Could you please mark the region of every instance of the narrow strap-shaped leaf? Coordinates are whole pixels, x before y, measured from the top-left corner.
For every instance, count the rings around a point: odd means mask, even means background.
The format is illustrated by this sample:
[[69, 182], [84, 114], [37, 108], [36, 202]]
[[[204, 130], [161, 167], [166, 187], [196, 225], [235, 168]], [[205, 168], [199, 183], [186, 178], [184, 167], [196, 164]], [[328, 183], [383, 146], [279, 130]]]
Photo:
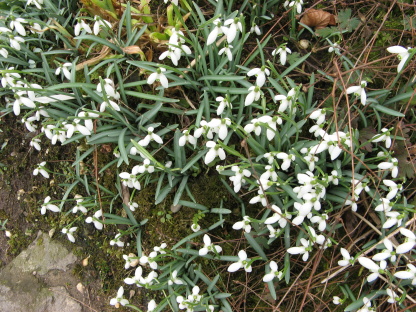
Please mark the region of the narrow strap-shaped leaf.
[[118, 141], [118, 145], [120, 154], [120, 157], [128, 166], [129, 162], [128, 157], [125, 145], [125, 134], [128, 129], [126, 128], [121, 131]]
[[263, 250], [263, 249], [251, 235], [250, 233], [244, 232], [244, 235], [251, 246], [257, 253], [257, 254], [263, 258], [263, 260], [267, 261], [267, 257]]

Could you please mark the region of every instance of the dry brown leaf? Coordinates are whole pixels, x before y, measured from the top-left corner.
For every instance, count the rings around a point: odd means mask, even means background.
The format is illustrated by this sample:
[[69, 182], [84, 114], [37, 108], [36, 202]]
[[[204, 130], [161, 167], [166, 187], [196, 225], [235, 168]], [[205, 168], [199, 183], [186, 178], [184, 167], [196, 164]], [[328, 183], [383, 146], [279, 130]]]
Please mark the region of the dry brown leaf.
[[144, 54], [142, 50], [139, 46], [135, 45], [130, 46], [124, 47], [121, 49], [127, 54]]
[[[302, 23], [310, 27], [314, 27], [317, 31], [317, 29], [321, 29], [326, 27], [329, 25], [336, 25], [335, 20], [335, 16], [332, 14], [328, 12], [321, 10], [311, 9], [305, 12], [305, 13], [300, 20], [300, 23]], [[303, 28], [300, 24], [299, 29]]]

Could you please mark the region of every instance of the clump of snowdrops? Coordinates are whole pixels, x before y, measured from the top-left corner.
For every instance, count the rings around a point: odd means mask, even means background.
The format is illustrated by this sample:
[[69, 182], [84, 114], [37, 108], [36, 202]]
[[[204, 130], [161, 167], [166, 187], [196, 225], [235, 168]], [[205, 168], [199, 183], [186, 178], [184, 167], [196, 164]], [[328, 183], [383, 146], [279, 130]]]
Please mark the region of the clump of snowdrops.
[[[378, 118], [376, 131], [363, 141], [360, 129], [351, 126], [351, 119], [346, 121], [337, 109], [315, 100], [315, 73], [302, 83], [289, 77], [309, 58], [310, 53], [292, 56], [292, 42], [273, 42], [270, 36], [264, 37], [261, 25], [272, 18], [269, 8], [277, 5], [291, 15], [302, 13], [304, 1], [266, 1], [261, 8], [253, 1], [247, 1], [237, 10], [232, 11], [227, 0], [209, 1], [214, 13], [207, 16], [197, 5], [184, 1], [164, 1], [177, 16], [188, 17], [169, 28], [169, 39], [163, 43], [164, 51], [154, 58], [158, 61], [138, 59], [131, 51], [139, 40], [148, 34], [146, 25], [134, 26], [130, 17], [135, 4], [126, 4], [119, 22], [109, 21], [100, 16], [70, 15], [71, 1], [16, 1], [0, 22], [2, 95], [6, 104], [2, 114], [15, 114], [33, 135], [28, 145], [34, 153], [42, 151], [47, 140], [51, 145], [84, 143], [92, 147], [78, 155], [74, 165], [78, 177], [61, 198], [46, 197], [40, 207], [41, 214], [74, 214], [73, 221], [60, 230], [71, 242], [76, 243], [78, 229], [85, 220], [100, 231], [108, 224], [128, 224], [129, 231], [120, 231], [109, 243], [114, 248], [124, 248], [125, 266], [117, 269], [130, 271], [109, 303], [117, 307], [123, 306], [142, 311], [124, 296], [124, 289], [145, 288], [155, 293], [154, 299], [145, 304], [147, 311], [233, 311], [236, 295], [226, 290], [224, 279], [251, 278], [247, 285], [260, 282], [279, 306], [285, 303], [276, 294], [277, 290], [295, 282], [299, 269], [295, 262], [309, 264], [317, 255], [330, 254], [335, 260], [321, 277], [326, 284], [354, 266], [362, 266], [362, 289], [351, 289], [347, 283], [330, 291], [328, 306], [343, 305], [346, 311], [373, 311], [381, 298], [400, 309], [413, 300], [416, 273], [412, 252], [416, 239], [414, 232], [414, 208], [406, 200], [406, 176], [400, 172], [400, 165], [393, 148], [396, 140], [403, 140], [380, 116], [401, 120], [406, 115], [390, 107], [397, 102], [411, 98], [413, 92], [403, 88], [398, 93], [395, 85], [415, 54], [415, 49], [396, 45], [386, 51], [398, 56], [396, 75], [390, 89], [378, 90], [365, 78], [366, 74], [342, 53], [342, 42], [329, 46], [329, 52], [341, 60], [345, 71], [352, 72], [343, 83], [327, 76], [334, 84], [334, 94], [342, 100], [348, 118], [357, 114], [365, 126], [369, 118]], [[135, 212], [138, 207], [133, 196], [150, 184], [156, 188], [155, 205], [169, 198], [174, 206], [180, 205], [195, 208], [195, 216], [188, 226], [189, 236], [179, 238], [173, 247], [160, 240], [160, 246], [143, 249], [147, 239], [141, 235], [145, 222]], [[95, 145], [110, 144], [115, 145], [114, 158], [103, 170], [114, 164], [130, 170], [120, 171], [115, 181], [119, 194], [104, 189], [112, 207], [99, 206], [100, 196], [92, 181], [79, 170], [80, 162], [91, 155]], [[206, 171], [222, 177], [221, 182], [240, 205], [239, 216], [231, 218], [232, 207], [204, 207], [192, 194], [189, 187], [194, 177]], [[343, 230], [339, 217], [341, 211], [361, 216], [371, 210], [381, 221], [372, 226], [378, 238], [346, 246], [336, 233]], [[110, 49], [97, 63], [82, 63], [79, 51], [89, 60], [93, 50]], [[226, 238], [221, 236], [225, 228], [238, 243], [233, 253], [225, 253]], [[33, 174], [45, 179], [51, 175], [46, 160], [34, 168]], [[126, 82], [124, 74], [140, 70], [140, 80]], [[86, 188], [85, 196], [70, 193], [78, 183]], [[256, 51], [248, 58], [242, 58], [247, 43]], [[137, 237], [137, 246], [126, 246], [125, 237]], [[128, 201], [123, 200], [122, 189], [132, 192]], [[179, 117], [185, 115], [191, 121], [187, 124], [179, 123]], [[174, 87], [185, 91], [180, 95], [168, 91]], [[209, 272], [203, 264], [207, 261], [213, 270]], [[263, 305], [275, 306], [262, 299]], [[362, 147], [371, 144], [371, 151]]]

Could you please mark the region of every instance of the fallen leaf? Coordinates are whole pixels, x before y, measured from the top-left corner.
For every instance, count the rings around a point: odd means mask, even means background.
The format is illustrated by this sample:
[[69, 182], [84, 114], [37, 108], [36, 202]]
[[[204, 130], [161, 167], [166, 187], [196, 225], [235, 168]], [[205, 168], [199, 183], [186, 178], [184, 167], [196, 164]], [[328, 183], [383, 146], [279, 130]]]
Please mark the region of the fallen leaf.
[[[335, 16], [332, 14], [328, 12], [321, 10], [311, 9], [305, 12], [305, 13], [300, 20], [300, 23], [304, 24], [310, 27], [314, 27], [316, 29], [321, 29], [326, 27], [329, 25], [336, 25], [335, 20]], [[303, 28], [300, 24], [299, 29]]]

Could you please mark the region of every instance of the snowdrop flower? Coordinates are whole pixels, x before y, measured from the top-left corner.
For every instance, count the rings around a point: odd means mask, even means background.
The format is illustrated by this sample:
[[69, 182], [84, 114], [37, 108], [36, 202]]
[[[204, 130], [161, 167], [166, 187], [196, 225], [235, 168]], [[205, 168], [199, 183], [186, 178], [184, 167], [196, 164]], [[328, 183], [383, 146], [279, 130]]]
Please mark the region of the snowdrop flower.
[[[208, 36], [206, 44], [208, 46], [215, 42], [218, 36], [222, 34], [223, 34], [223, 28], [221, 20], [218, 18], [214, 20], [213, 23], [215, 26], [212, 30]], [[227, 27], [226, 29], [228, 29]]]
[[390, 133], [389, 129], [383, 128], [382, 130], [381, 128], [382, 134], [378, 134], [373, 137], [372, 142], [376, 142], [385, 141], [385, 144], [386, 148], [390, 148], [391, 146], [392, 141], [390, 137]]
[[147, 82], [148, 84], [152, 84], [156, 81], [160, 82], [163, 88], [168, 88], [168, 81], [166, 77], [163, 73], [166, 72], [166, 69], [162, 67], [158, 67], [160, 68], [157, 68], [157, 71], [149, 75]]
[[138, 208], [138, 204], [136, 202], [132, 202], [130, 201], [128, 206], [131, 211], [135, 211], [136, 208]]
[[267, 227], [270, 233], [269, 234], [269, 238], [273, 238], [278, 236], [281, 231], [279, 228], [279, 230], [275, 229], [272, 225], [268, 224], [267, 223]]
[[199, 250], [199, 254], [200, 256], [204, 256], [208, 254], [210, 251], [216, 254], [220, 253], [222, 251], [222, 247], [215, 245], [212, 243], [210, 238], [206, 233], [203, 238], [204, 243], [204, 247]]
[[295, 102], [296, 104], [296, 99], [295, 94], [296, 96], [296, 92], [295, 88], [293, 88], [287, 93], [286, 97], [285, 95], [276, 95], [274, 98], [275, 101], [281, 101], [280, 105], [278, 109], [278, 112], [283, 112], [287, 110], [287, 108], [289, 108], [289, 112], [292, 113], [296, 112], [296, 107], [294, 107]]
[[297, 176], [298, 183], [302, 186], [298, 188], [296, 192], [299, 198], [303, 198], [306, 194], [312, 191], [314, 187], [313, 185], [316, 183], [314, 175], [311, 171], [306, 171], [308, 172], [296, 174], [298, 175]]
[[136, 286], [140, 288], [141, 287], [146, 286], [146, 280], [149, 276], [146, 278], [143, 277], [143, 270], [141, 266], [137, 267], [135, 271], [135, 275], [131, 278], [125, 278], [124, 281], [126, 284], [131, 285], [135, 284]]
[[229, 178], [233, 183], [235, 193], [238, 193], [241, 188], [242, 183], [245, 183], [245, 181], [244, 177], [249, 177], [251, 176], [251, 172], [250, 171], [246, 169], [242, 169], [237, 166], [232, 166], [231, 170], [236, 173], [235, 174], [235, 175]]
[[234, 17], [236, 18], [226, 20], [224, 23], [225, 26], [228, 26], [228, 28], [225, 32], [225, 27], [223, 30], [227, 38], [227, 42], [231, 44], [234, 40], [237, 34], [238, 29], [241, 33], [242, 31], [242, 25], [240, 19], [240, 17]]
[[78, 117], [83, 120], [86, 128], [91, 132], [93, 131], [93, 119], [98, 118], [99, 116], [98, 112], [87, 111], [83, 111], [78, 114]]
[[9, 24], [10, 29], [15, 29], [20, 36], [24, 37], [26, 36], [26, 32], [22, 24], [27, 23], [27, 22], [25, 19], [21, 18], [14, 18], [12, 15], [12, 19], [10, 23]]
[[101, 230], [103, 229], [103, 223], [101, 223], [100, 219], [102, 216], [102, 210], [98, 210], [94, 213], [93, 217], [90, 217], [86, 218], [85, 222], [88, 223], [93, 223], [96, 229]]
[[81, 30], [85, 30], [86, 33], [91, 34], [92, 32], [92, 31], [89, 25], [82, 20], [76, 24], [74, 28], [74, 32], [75, 36], [79, 36], [79, 35], [81, 32]]
[[325, 116], [326, 112], [325, 109], [318, 109], [316, 110], [310, 114], [309, 118], [312, 119], [316, 119], [316, 124], [319, 125], [325, 122]]
[[[29, 132], [35, 132], [37, 128], [37, 125], [34, 124], [34, 121], [38, 120], [36, 116], [32, 116], [26, 119], [24, 118], [22, 118], [22, 123], [24, 123]], [[30, 146], [32, 146], [32, 141], [34, 140], [38, 140], [40, 143], [40, 140], [38, 139], [32, 139], [31, 143], [30, 141]], [[39, 147], [40, 149], [40, 145], [38, 143]]]
[[276, 172], [274, 167], [270, 165], [267, 165], [265, 168], [266, 171], [260, 176], [260, 180], [263, 181], [267, 181], [271, 179], [274, 182], [278, 180], [278, 176]]
[[232, 61], [233, 57], [231, 49], [234, 47], [231, 45], [226, 45], [226, 46], [219, 50], [218, 55], [221, 55], [225, 53], [226, 54], [229, 61]]
[[29, 145], [39, 151], [41, 150], [41, 148], [40, 144], [41, 140], [36, 138], [34, 138], [30, 141]]
[[391, 263], [396, 261], [396, 253], [394, 250], [393, 245], [389, 239], [387, 238], [386, 237], [383, 241], [385, 248], [382, 252], [376, 254], [371, 258], [375, 261], [381, 261], [390, 258]]
[[107, 99], [107, 100], [101, 103], [100, 108], [100, 112], [104, 112], [108, 106], [109, 107], [110, 107], [116, 111], [120, 111], [120, 108], [118, 104], [111, 100]]
[[204, 161], [206, 165], [207, 165], [213, 161], [217, 156], [222, 160], [226, 159], [226, 155], [224, 151], [220, 146], [221, 145], [217, 144], [213, 141], [208, 141], [206, 144], [207, 147], [210, 148], [205, 156]]
[[230, 109], [232, 108], [232, 104], [231, 104], [229, 99], [227, 95], [226, 98], [221, 97], [217, 97], [216, 100], [216, 101], [221, 102], [218, 105], [217, 111], [217, 115], [221, 115], [226, 107], [230, 108]]
[[63, 228], [62, 231], [63, 234], [67, 234], [67, 236], [68, 240], [72, 242], [73, 244], [75, 241], [75, 239], [73, 235], [71, 234], [74, 233], [77, 229], [77, 227], [73, 227], [69, 229], [67, 228]]
[[114, 305], [117, 308], [119, 308], [121, 303], [122, 306], [124, 306], [130, 303], [129, 302], [128, 300], [123, 298], [124, 290], [124, 289], [121, 285], [120, 288], [118, 290], [117, 295], [116, 297], [111, 299], [110, 301], [110, 305]]
[[237, 262], [233, 263], [228, 267], [227, 271], [230, 272], [235, 272], [242, 268], [247, 272], [251, 272], [252, 270], [251, 263], [251, 259], [247, 258], [247, 255], [245, 251], [244, 250], [240, 250], [238, 253], [239, 260]]
[[385, 212], [383, 213], [389, 212], [392, 208], [394, 204], [390, 202], [390, 200], [386, 198], [382, 198], [380, 199], [381, 203], [376, 206], [374, 210], [376, 211]]
[[245, 106], [249, 106], [250, 105], [255, 101], [259, 100], [260, 97], [263, 93], [260, 88], [260, 86], [255, 85], [257, 86], [252, 86], [248, 88], [249, 93], [248, 94], [246, 97], [245, 102]]
[[35, 61], [30, 59], [28, 62], [29, 66], [29, 68], [34, 69], [32, 68], [36, 68], [36, 62]]
[[178, 271], [176, 270], [174, 270], [171, 275], [171, 277], [169, 281], [168, 280], [168, 285], [172, 285], [175, 284], [179, 285], [184, 284], [183, 281], [178, 278], [177, 277]]
[[356, 311], [359, 312], [368, 312], [373, 311], [375, 310], [371, 309], [371, 301], [366, 297], [364, 297], [363, 300], [363, 307], [362, 307], [358, 310]]
[[214, 137], [213, 132], [209, 125], [205, 120], [201, 120], [200, 125], [200, 127], [195, 129], [194, 132], [194, 137], [197, 138], [198, 138], [203, 134], [209, 139], [211, 140]]
[[8, 58], [8, 51], [4, 48], [0, 48], [0, 55], [4, 57], [4, 58]]
[[409, 263], [407, 264], [408, 270], [404, 271], [399, 271], [394, 274], [395, 277], [402, 279], [412, 279], [411, 285], [416, 285], [416, 267], [413, 265]]
[[67, 129], [66, 137], [69, 138], [71, 138], [75, 131], [80, 133], [84, 135], [84, 136], [88, 136], [91, 135], [91, 131], [86, 127], [80, 124], [81, 119], [76, 118], [75, 120], [74, 118], [72, 123], [65, 123], [63, 127]]
[[367, 281], [370, 283], [374, 281], [383, 274], [385, 273], [385, 270], [387, 266], [387, 262], [383, 260], [382, 261], [381, 260], [379, 265], [378, 265], [372, 260], [368, 258], [364, 257], [359, 257], [358, 260], [361, 265], [366, 268], [372, 272], [367, 278]]
[[147, 309], [147, 312], [152, 312], [156, 309], [157, 305], [157, 302], [156, 304], [155, 300], [151, 299], [153, 300], [149, 301]]
[[318, 223], [318, 228], [321, 232], [325, 230], [326, 228], [326, 220], [328, 220], [328, 216], [327, 214], [323, 214], [321, 215], [314, 216], [309, 220], [313, 223]]
[[70, 68], [72, 67], [72, 63], [67, 62], [67, 63], [62, 64], [56, 69], [55, 74], [55, 75], [59, 75], [62, 72], [65, 77], [69, 80], [71, 79], [71, 73], [68, 68]]
[[341, 177], [342, 176], [338, 176], [338, 172], [336, 170], [332, 170], [334, 171], [331, 171], [331, 175], [329, 176], [328, 177], [327, 181], [328, 183], [332, 182], [334, 185], [338, 185], [339, 183], [339, 179], [337, 179]]
[[134, 166], [132, 170], [132, 174], [135, 175], [140, 174], [145, 172], [152, 173], [153, 173], [155, 169], [153, 165], [151, 165], [150, 160], [146, 158], [146, 159], [143, 160], [143, 165], [138, 165]]
[[367, 182], [358, 180], [356, 179], [351, 179], [351, 184], [354, 185], [353, 190], [354, 188], [354, 193], [356, 196], [357, 197], [361, 194], [362, 190], [364, 190], [368, 193], [370, 190], [367, 184]]
[[252, 27], [250, 29], [250, 33], [255, 33], [259, 36], [261, 35], [261, 31], [257, 24], [253, 23]]
[[114, 81], [108, 78], [107, 78], [105, 79], [104, 79], [97, 84], [97, 89], [96, 87], [97, 93], [101, 96], [103, 96], [103, 87], [106, 94], [108, 98], [109, 97], [116, 100], [120, 99], [120, 94], [116, 91]]
[[345, 205], [347, 206], [351, 206], [351, 210], [355, 212], [356, 212], [358, 207], [356, 202], [355, 198], [351, 198], [353, 199], [349, 199], [345, 201]]
[[247, 133], [250, 133], [254, 131], [254, 132], [258, 137], [261, 133], [261, 129], [262, 131], [261, 124], [258, 119], [255, 118], [250, 121], [250, 123], [245, 126], [244, 129]]
[[199, 224], [197, 224], [193, 223], [191, 226], [192, 231], [194, 232], [198, 232], [201, 228]]
[[112, 246], [117, 245], [119, 247], [124, 247], [124, 242], [120, 240], [122, 236], [121, 232], [120, 234], [119, 232], [115, 237], [115, 238], [110, 241], [110, 245]]
[[73, 197], [76, 199], [77, 205], [72, 208], [72, 212], [75, 213], [79, 211], [84, 212], [82, 213], [87, 213], [87, 209], [81, 204], [83, 201], [83, 200], [82, 196], [77, 194]]
[[[170, 0], [174, 5], [178, 6], [178, 0]], [[168, 1], [169, 0], [164, 0], [165, 5]]]
[[313, 171], [315, 168], [315, 164], [318, 160], [318, 157], [313, 155], [314, 154], [308, 154], [302, 157], [304, 158], [304, 159], [308, 165], [308, 167], [309, 171]]
[[268, 164], [271, 164], [269, 165], [273, 164], [274, 160], [274, 158], [276, 154], [275, 152], [270, 152], [265, 154], [264, 153], [263, 158], [267, 159]]
[[152, 249], [155, 251], [161, 254], [166, 254], [165, 248], [166, 250], [167, 245], [166, 243], [162, 243], [160, 246], [156, 246]]
[[147, 288], [149, 288], [155, 281], [158, 276], [158, 275], [155, 271], [151, 271], [148, 275], [147, 277], [143, 278], [143, 286]]
[[[3, 88], [9, 87], [13, 87], [17, 86], [17, 83], [15, 82], [20, 82], [21, 76], [21, 75], [15, 72], [4, 72], [6, 73], [2, 73], [2, 75], [1, 84]], [[14, 67], [10, 67], [6, 69], [9, 71], [13, 71], [14, 69]]]
[[273, 280], [276, 276], [280, 281], [283, 277], [283, 272], [279, 271], [278, 270], [278, 266], [276, 262], [275, 261], [271, 261], [269, 265], [270, 268], [270, 272], [263, 277], [263, 282], [269, 282]]
[[286, 0], [284, 4], [284, 7], [290, 6], [288, 7], [290, 8], [294, 6], [295, 6], [298, 14], [300, 14], [302, 11], [303, 0], [291, 0], [293, 1]]
[[43, 216], [46, 212], [46, 210], [49, 210], [53, 212], [60, 212], [60, 211], [59, 207], [53, 204], [51, 204], [48, 202], [52, 199], [50, 198], [52, 197], [48, 196], [44, 199], [44, 203], [42, 205], [41, 209], [41, 213]]
[[159, 144], [163, 144], [163, 141], [160, 136], [154, 133], [153, 134], [154, 128], [152, 127], [148, 127], [150, 128], [147, 128], [148, 133], [146, 137], [138, 142], [138, 144], [144, 147], [148, 145], [151, 141], [154, 141]]
[[338, 261], [338, 265], [342, 266], [353, 265], [355, 261], [353, 257], [351, 257], [349, 253], [345, 248], [341, 248], [340, 251], [343, 257], [343, 259]]
[[31, 4], [36, 6], [37, 8], [37, 9], [41, 10], [42, 8], [43, 0], [27, 0], [27, 5], [31, 5]]
[[389, 300], [388, 298], [387, 302], [392, 303], [397, 303], [400, 299], [400, 298], [391, 288], [387, 288], [386, 290], [388, 297], [389, 295]]
[[292, 161], [294, 161], [296, 157], [295, 156], [294, 154], [287, 154], [283, 152], [279, 152], [281, 153], [276, 154], [276, 158], [283, 160], [281, 167], [282, 170], [287, 171], [287, 170], [290, 166]]
[[280, 63], [284, 66], [286, 62], [288, 52], [290, 55], [292, 52], [288, 47], [287, 49], [286, 44], [284, 44], [278, 49], [273, 50], [272, 53], [273, 56], [280, 55]]
[[185, 300], [183, 296], [179, 296], [175, 299], [179, 304], [179, 308], [182, 309], [187, 309], [187, 312], [191, 312], [195, 309], [192, 308], [197, 305], [201, 300], [203, 295], [199, 295], [200, 288], [198, 286], [194, 286], [192, 289], [192, 294], [188, 296], [186, 300]]
[[228, 118], [223, 118], [221, 119], [212, 119], [210, 123], [211, 128], [215, 130], [218, 134], [219, 139], [223, 140], [227, 137], [228, 131], [228, 126], [232, 125], [231, 124], [231, 120]]
[[257, 77], [256, 80], [256, 84], [258, 87], [262, 87], [266, 81], [267, 76], [271, 75], [269, 69], [265, 66], [260, 67], [262, 68], [255, 68], [250, 70], [247, 74], [247, 76], [251, 77], [253, 75]]
[[277, 206], [276, 205], [272, 205], [271, 207], [274, 212], [274, 213], [271, 217], [267, 218], [264, 222], [264, 224], [269, 225], [278, 222], [280, 227], [283, 228], [285, 228], [287, 224], [288, 221], [287, 220], [292, 218], [292, 215], [287, 213], [282, 213], [281, 209]]
[[9, 35], [10, 46], [14, 49], [19, 51], [21, 49], [21, 45], [20, 44], [25, 42], [26, 41], [22, 38], [18, 36]]
[[397, 192], [402, 190], [403, 187], [402, 184], [397, 185], [394, 181], [385, 179], [383, 180], [383, 184], [389, 187], [389, 192], [386, 196], [386, 198], [390, 200], [395, 198], [397, 194]]
[[335, 305], [339, 305], [343, 303], [343, 301], [340, 297], [336, 296], [333, 296], [333, 302]]
[[301, 237], [300, 242], [302, 246], [298, 247], [292, 247], [287, 250], [288, 253], [291, 254], [295, 255], [298, 254], [302, 254], [302, 259], [303, 261], [307, 261], [309, 257], [309, 253], [312, 249], [312, 247], [310, 245], [309, 241], [304, 238], [302, 238]]
[[16, 116], [20, 114], [21, 108], [22, 104], [23, 105], [27, 107], [35, 109], [36, 108], [36, 104], [33, 101], [29, 96], [29, 93], [23, 90], [19, 90], [21, 91], [16, 91], [14, 95], [15, 96], [15, 100], [13, 104], [13, 111]]
[[94, 18], [95, 22], [93, 28], [93, 32], [95, 36], [98, 36], [99, 33], [102, 28], [107, 29], [111, 29], [112, 26], [111, 23], [106, 20], [105, 20], [98, 16], [95, 16]]
[[282, 123], [282, 119], [278, 116], [274, 116], [272, 117], [268, 115], [263, 115], [265, 116], [260, 116], [257, 120], [262, 123], [266, 124], [267, 127], [266, 132], [267, 139], [270, 141], [275, 137], [277, 129], [277, 124], [281, 125]]
[[149, 256], [143, 256], [140, 258], [140, 262], [141, 264], [145, 264], [148, 263], [150, 267], [154, 270], [156, 270], [158, 267], [158, 265], [155, 259], [157, 256], [157, 252], [155, 251], [151, 251], [153, 252], [150, 252]]
[[389, 53], [398, 54], [398, 58], [400, 59], [400, 62], [397, 68], [397, 71], [400, 72], [405, 64], [410, 55], [409, 51], [412, 49], [408, 47], [407, 49], [401, 46], [392, 46], [388, 48], [387, 49], [387, 50]]
[[348, 88], [347, 87], [346, 93], [349, 94], [353, 93], [358, 96], [360, 96], [361, 103], [362, 105], [366, 105], [367, 99], [366, 93], [364, 88], [367, 86], [367, 83], [364, 79], [360, 84], [359, 86], [352, 86]]
[[179, 138], [178, 145], [181, 146], [186, 146], [184, 145], [188, 142], [193, 145], [196, 146], [197, 141], [194, 136], [191, 135], [189, 130], [187, 129], [185, 130], [183, 130], [183, 135]]
[[127, 172], [123, 172], [119, 174], [119, 176], [124, 186], [128, 186], [129, 188], [133, 188], [133, 187], [140, 191], [141, 187], [140, 183], [135, 174], [131, 174]]
[[249, 202], [250, 204], [254, 204], [259, 202], [265, 207], [267, 206], [267, 202], [266, 198], [261, 189], [258, 190], [258, 195], [252, 198]]
[[411, 250], [412, 250], [416, 243], [416, 236], [413, 232], [409, 230], [404, 228], [400, 228], [400, 233], [404, 236], [406, 237], [405, 242], [402, 244], [398, 246], [397, 245], [396, 252], [398, 254], [403, 254], [408, 252]]
[[37, 165], [38, 166], [34, 169], [33, 174], [34, 175], [38, 175], [38, 173], [39, 173], [46, 178], [49, 178], [49, 174], [48, 173], [45, 169], [46, 162], [44, 161]]
[[164, 52], [160, 55], [159, 60], [162, 60], [166, 58], [166, 57], [170, 59], [175, 66], [179, 65], [178, 64], [178, 61], [179, 59], [176, 53], [174, 48], [169, 47], [167, 51]]
[[398, 174], [398, 162], [397, 158], [391, 158], [390, 162], [383, 162], [379, 164], [378, 163], [378, 168], [382, 170], [392, 169], [391, 170], [391, 176], [394, 178], [396, 178]]
[[251, 224], [250, 226], [251, 221], [249, 216], [244, 216], [242, 221], [236, 222], [233, 226], [232, 228], [236, 230], [244, 229], [245, 232], [250, 233], [251, 229]]
[[340, 47], [338, 43], [331, 43], [331, 45], [328, 49], [329, 54], [330, 53], [334, 52], [336, 54], [340, 54], [340, 50], [339, 49]]
[[385, 214], [387, 218], [386, 222], [384, 223], [382, 227], [385, 228], [390, 228], [397, 224], [398, 227], [401, 226], [403, 219], [406, 216], [403, 214], [398, 213], [400, 212], [394, 211], [387, 211], [389, 212], [385, 212]]

